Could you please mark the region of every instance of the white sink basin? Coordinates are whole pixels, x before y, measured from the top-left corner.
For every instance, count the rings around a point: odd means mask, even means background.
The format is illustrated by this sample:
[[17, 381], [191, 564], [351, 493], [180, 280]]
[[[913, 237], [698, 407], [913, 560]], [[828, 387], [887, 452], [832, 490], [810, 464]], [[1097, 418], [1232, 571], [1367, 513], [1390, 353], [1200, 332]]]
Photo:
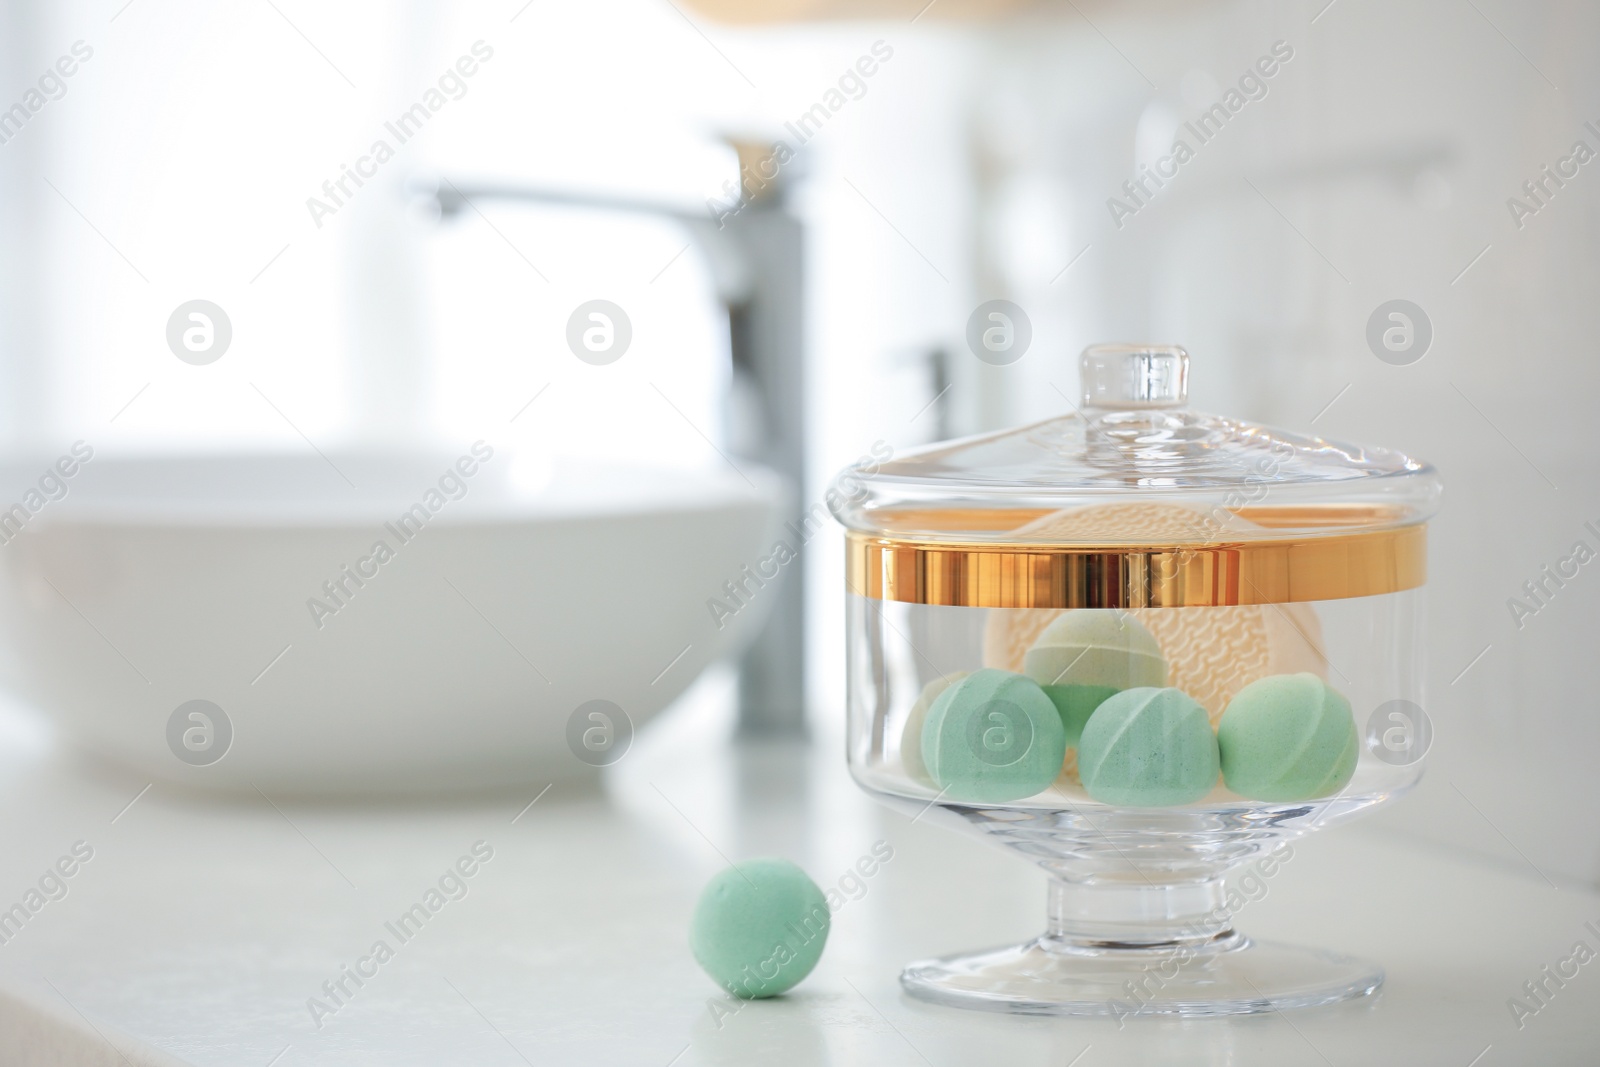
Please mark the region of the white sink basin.
[[[772, 544], [783, 488], [762, 472], [693, 474], [609, 467], [560, 466], [530, 487], [503, 452], [485, 461], [442, 454], [403, 456], [256, 456], [168, 459], [92, 459], [67, 480], [67, 496], [47, 503], [0, 547], [0, 644], [6, 683], [52, 716], [78, 746], [151, 777], [198, 786], [250, 791], [341, 794], [479, 789], [558, 780], [593, 773], [568, 742], [569, 718], [588, 700], [611, 701], [638, 727], [682, 692], [704, 667], [752, 637], [765, 605], [760, 593], [718, 630], [705, 601]], [[195, 699], [220, 706], [234, 735], [224, 757], [203, 766], [180, 759], [168, 728], [177, 707]], [[42, 462], [0, 470], [0, 509], [37, 481]], [[226, 728], [182, 715], [203, 761]]]

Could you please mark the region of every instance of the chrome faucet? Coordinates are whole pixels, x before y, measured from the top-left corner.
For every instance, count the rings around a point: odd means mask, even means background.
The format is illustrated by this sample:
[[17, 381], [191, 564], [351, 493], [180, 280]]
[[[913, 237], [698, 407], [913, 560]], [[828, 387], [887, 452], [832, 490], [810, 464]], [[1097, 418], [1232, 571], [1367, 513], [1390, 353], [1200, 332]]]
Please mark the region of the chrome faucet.
[[[446, 220], [485, 201], [500, 200], [573, 206], [670, 218], [685, 228], [706, 263], [727, 318], [732, 372], [729, 427], [730, 451], [783, 475], [792, 491], [783, 508], [785, 520], [800, 523], [806, 479], [806, 382], [804, 352], [804, 230], [790, 208], [793, 167], [780, 169], [773, 146], [738, 142], [741, 179], [736, 197], [720, 207], [709, 201], [705, 212], [668, 204], [576, 191], [440, 180], [426, 191]], [[806, 733], [806, 680], [805, 555], [802, 550], [784, 569], [767, 622], [739, 665], [739, 730], [748, 736]]]

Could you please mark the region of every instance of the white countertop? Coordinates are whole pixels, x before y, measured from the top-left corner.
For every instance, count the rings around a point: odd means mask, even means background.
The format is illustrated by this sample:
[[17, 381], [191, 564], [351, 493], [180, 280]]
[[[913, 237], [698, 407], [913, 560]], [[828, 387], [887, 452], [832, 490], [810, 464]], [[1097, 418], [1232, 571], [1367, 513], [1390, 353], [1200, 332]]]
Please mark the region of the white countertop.
[[[1386, 832], [1383, 815], [1307, 838], [1239, 920], [1246, 932], [1372, 958], [1388, 967], [1388, 983], [1376, 999], [1289, 1014], [1209, 1020], [1070, 1020], [991, 1015], [929, 1006], [900, 992], [897, 971], [909, 959], [1024, 940], [1043, 926], [1043, 874], [994, 846], [877, 807], [848, 781], [838, 745], [741, 747], [701, 739], [725, 734], [697, 708], [686, 708], [644, 734], [599, 790], [555, 786], [527, 809], [536, 792], [444, 806], [395, 803], [335, 807], [189, 797], [159, 783], [127, 806], [146, 783], [88, 769], [21, 741], [0, 745], [4, 848], [0, 850], [0, 909], [10, 906], [80, 839], [94, 852], [0, 951], [0, 1059], [9, 1064], [176, 1064], [298, 1067], [311, 1064], [857, 1064], [1407, 1064], [1592, 1064], [1600, 1061], [1600, 961], [1584, 967], [1519, 1031], [1506, 1001], [1582, 938], [1600, 947], [1583, 923], [1600, 924], [1600, 894], [1550, 886], [1536, 872], [1492, 867]], [[687, 952], [686, 925], [698, 888], [729, 858], [777, 853], [799, 861], [825, 889], [881, 838], [895, 855], [837, 915], [823, 962], [796, 991], [717, 1020], [708, 1004], [724, 1001]], [[494, 851], [466, 880], [467, 896], [448, 902], [387, 961], [317, 1030], [306, 1000], [362, 958], [395, 920], [480, 840]]]

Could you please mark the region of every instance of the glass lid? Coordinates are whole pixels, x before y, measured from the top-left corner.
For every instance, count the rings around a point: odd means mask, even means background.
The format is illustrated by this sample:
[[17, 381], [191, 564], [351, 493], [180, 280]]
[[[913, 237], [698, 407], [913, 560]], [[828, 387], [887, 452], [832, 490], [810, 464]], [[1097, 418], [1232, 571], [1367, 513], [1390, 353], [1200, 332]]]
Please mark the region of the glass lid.
[[1395, 451], [1346, 444], [1187, 409], [1188, 355], [1182, 347], [1112, 344], [1087, 348], [1081, 359], [1082, 400], [1073, 412], [1030, 425], [927, 446], [872, 468], [848, 467], [836, 481], [830, 499], [835, 517], [850, 530], [898, 540], [1153, 547], [1294, 539], [1394, 529], [1423, 523], [1436, 509], [1441, 486], [1433, 466]]

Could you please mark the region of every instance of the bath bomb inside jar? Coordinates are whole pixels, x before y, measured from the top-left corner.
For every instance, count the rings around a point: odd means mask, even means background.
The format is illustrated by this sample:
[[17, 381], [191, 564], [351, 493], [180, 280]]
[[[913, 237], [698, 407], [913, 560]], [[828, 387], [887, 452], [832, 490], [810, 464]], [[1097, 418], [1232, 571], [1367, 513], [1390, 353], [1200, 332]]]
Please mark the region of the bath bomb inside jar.
[[1024, 673], [1041, 686], [1062, 717], [1069, 748], [1076, 748], [1085, 723], [1100, 703], [1117, 692], [1130, 688], [1166, 686], [1167, 667], [1155, 638], [1126, 611], [1081, 609], [1063, 612], [1043, 629], [1023, 658]]
[[1065, 730], [1055, 705], [1037, 683], [1024, 676], [990, 669], [981, 669], [948, 686], [932, 704], [922, 731], [922, 758], [932, 779], [950, 799], [1000, 803], [1029, 797], [1048, 788], [1061, 771], [1066, 749]]
[[927, 683], [909, 711], [901, 737], [900, 749], [901, 761], [907, 775], [923, 784], [931, 784], [933, 779], [922, 757], [922, 736], [928, 714], [937, 698], [953, 684], [967, 677], [972, 672], [958, 671], [938, 677]]
[[1225, 784], [1230, 790], [1246, 798], [1277, 802], [1305, 800], [1333, 795], [1343, 788], [1353, 775], [1359, 753], [1357, 733], [1349, 701], [1313, 673], [1300, 673], [1263, 678], [1244, 687], [1230, 701], [1218, 727], [1218, 741]]
[[1078, 767], [1083, 786], [1092, 798], [1106, 804], [1137, 807], [1157, 807], [1187, 804], [1199, 800], [1214, 788], [1219, 774], [1218, 744], [1203, 706], [1176, 688], [1141, 687], [1125, 690], [1107, 699], [1094, 711], [1084, 729], [1078, 749]]

